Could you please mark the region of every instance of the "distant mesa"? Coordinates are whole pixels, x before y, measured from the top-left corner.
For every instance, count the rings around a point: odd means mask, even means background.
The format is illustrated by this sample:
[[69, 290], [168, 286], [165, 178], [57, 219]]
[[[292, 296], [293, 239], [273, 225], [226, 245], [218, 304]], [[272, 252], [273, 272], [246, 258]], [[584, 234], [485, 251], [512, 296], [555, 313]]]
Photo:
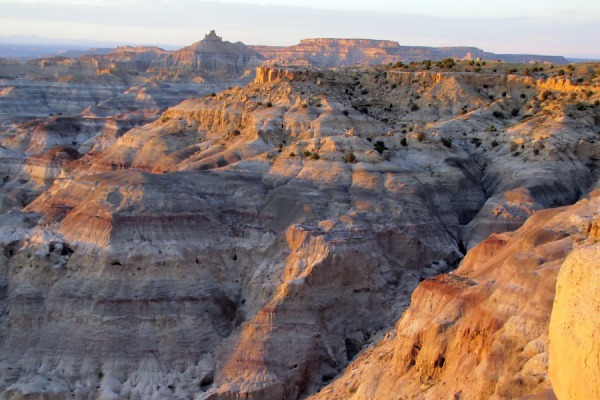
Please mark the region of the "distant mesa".
[[[108, 54], [157, 54], [153, 69], [164, 65], [196, 72], [207, 72], [215, 76], [224, 75], [246, 74], [247, 70], [264, 63], [269, 64], [289, 65], [322, 68], [330, 68], [352, 66], [369, 66], [387, 63], [421, 61], [427, 59], [438, 61], [445, 58], [495, 60], [520, 63], [533, 62], [547, 62], [555, 64], [565, 64], [569, 61], [561, 56], [522, 54], [497, 54], [474, 47], [459, 46], [445, 47], [404, 46], [394, 41], [384, 40], [336, 38], [307, 38], [292, 46], [277, 46], [247, 45], [241, 42], [231, 43], [218, 36], [215, 30], [211, 30], [202, 40], [178, 50], [170, 51], [151, 46], [122, 46], [112, 50], [104, 49], [90, 50], [86, 52], [67, 52], [60, 50], [60, 55], [74, 57]], [[0, 57], [8, 58], [15, 57], [23, 57], [23, 49], [19, 49], [19, 53], [10, 53], [10, 49], [0, 48]], [[224, 68], [222, 61], [233, 55], [234, 67]], [[202, 54], [209, 60], [201, 60], [197, 57], [191, 57], [193, 53]], [[214, 58], [218, 52], [222, 55], [221, 60]], [[38, 52], [29, 58], [40, 56]], [[206, 56], [209, 52], [214, 56]], [[59, 54], [53, 49], [54, 55]]]

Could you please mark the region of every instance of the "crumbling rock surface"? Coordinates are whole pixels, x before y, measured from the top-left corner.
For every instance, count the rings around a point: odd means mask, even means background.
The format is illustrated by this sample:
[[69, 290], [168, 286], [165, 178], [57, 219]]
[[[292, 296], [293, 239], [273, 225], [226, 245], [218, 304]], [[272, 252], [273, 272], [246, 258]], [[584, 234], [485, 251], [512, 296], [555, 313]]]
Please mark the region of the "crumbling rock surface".
[[[491, 236], [472, 249], [455, 272], [424, 280], [413, 293], [411, 305], [391, 331], [370, 346], [348, 366], [342, 376], [310, 399], [384, 399], [407, 398], [439, 399], [528, 398], [553, 398], [552, 386], [559, 398], [595, 398], [598, 386], [596, 380], [597, 352], [588, 353], [596, 341], [593, 333], [597, 327], [593, 302], [587, 298], [593, 294], [573, 285], [583, 285], [593, 292], [596, 288], [593, 280], [585, 280], [571, 275], [585, 276], [596, 267], [597, 239], [585, 232], [588, 222], [599, 217], [600, 198], [597, 194], [572, 206], [536, 212], [517, 232]], [[553, 310], [553, 303], [557, 274], [559, 278]], [[549, 349], [551, 362], [550, 382], [548, 374]]]

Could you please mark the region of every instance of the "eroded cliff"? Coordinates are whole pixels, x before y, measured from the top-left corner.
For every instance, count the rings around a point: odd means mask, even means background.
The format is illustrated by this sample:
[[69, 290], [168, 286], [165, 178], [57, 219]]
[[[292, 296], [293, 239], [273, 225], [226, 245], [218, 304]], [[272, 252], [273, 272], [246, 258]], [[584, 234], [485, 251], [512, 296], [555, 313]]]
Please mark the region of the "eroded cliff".
[[[597, 215], [596, 196], [567, 209], [540, 210], [575, 202], [598, 180], [598, 84], [593, 65], [568, 72], [580, 84], [569, 87], [536, 73], [530, 82], [521, 71], [503, 73], [515, 66], [491, 62], [485, 71], [475, 72], [467, 61], [450, 70], [443, 67], [417, 68], [385, 67], [316, 72], [294, 69], [262, 69], [253, 84], [186, 101], [168, 109], [155, 121], [119, 134], [88, 135], [69, 124], [59, 136], [21, 126], [2, 139], [4, 181], [0, 191], [4, 213], [0, 217], [2, 307], [0, 315], [1, 390], [4, 396], [132, 398], [302, 398], [321, 390], [320, 396], [422, 395], [499, 396], [533, 395], [549, 389], [547, 374], [548, 323], [555, 279], [562, 257], [586, 239], [587, 221]], [[393, 332], [347, 367], [357, 354], [400, 319]], [[428, 279], [456, 267], [468, 248], [473, 248], [456, 273]], [[525, 226], [513, 234], [488, 234], [517, 229], [533, 214]], [[342, 376], [326, 389], [321, 388], [342, 372]], [[411, 306], [400, 320], [419, 281]]]

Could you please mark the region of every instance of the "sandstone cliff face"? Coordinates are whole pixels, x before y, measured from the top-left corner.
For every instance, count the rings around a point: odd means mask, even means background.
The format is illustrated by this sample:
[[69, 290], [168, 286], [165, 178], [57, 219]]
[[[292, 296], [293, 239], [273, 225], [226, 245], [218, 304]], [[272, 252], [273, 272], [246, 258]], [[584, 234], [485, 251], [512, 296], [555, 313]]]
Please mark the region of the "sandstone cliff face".
[[[579, 245], [597, 208], [597, 197], [570, 208], [537, 213], [520, 232], [494, 235], [472, 249], [456, 274], [427, 280], [456, 266], [467, 250], [495, 230], [517, 229], [534, 211], [575, 201], [597, 180], [596, 107], [577, 108], [580, 101], [591, 103], [599, 96], [582, 87], [567, 97], [542, 95], [545, 89], [494, 73], [461, 73], [438, 70], [410, 73], [389, 67], [316, 72], [293, 69], [260, 69], [253, 84], [182, 102], [151, 123], [123, 132], [90, 133], [76, 120], [61, 117], [32, 129], [14, 124], [3, 133], [1, 150], [10, 157], [0, 165], [8, 176], [0, 190], [7, 213], [0, 215], [0, 278], [1, 390], [3, 396], [130, 398], [295, 399], [312, 395], [345, 370], [346, 372], [319, 396], [367, 398], [424, 394], [443, 399], [465, 387], [464, 398], [526, 396], [547, 390], [548, 322], [556, 273], [567, 252]], [[373, 343], [400, 318], [420, 280], [412, 305], [387, 339], [346, 368], [367, 343]]]
[[[585, 232], [589, 222], [598, 218], [600, 198], [596, 196], [570, 207], [537, 212], [514, 234], [493, 235], [471, 250], [456, 272], [426, 280], [413, 293], [411, 305], [393, 329], [366, 350], [346, 370], [343, 376], [311, 398], [336, 399], [380, 399], [403, 398], [443, 399], [518, 398], [529, 395], [552, 396], [551, 386], [560, 398], [596, 398], [598, 385], [595, 378], [597, 359], [590, 363], [573, 356], [573, 351], [588, 354], [582, 347], [595, 342], [592, 331], [596, 325], [571, 308], [572, 303], [587, 307], [590, 301], [579, 301], [571, 296], [586, 296], [586, 291], [562, 289], [581, 281], [572, 276], [575, 259], [587, 270], [594, 270], [594, 258], [577, 259], [595, 254], [588, 246], [597, 247], [595, 238]], [[553, 315], [550, 329], [552, 362], [551, 373], [552, 385], [548, 379], [549, 323], [551, 310]], [[560, 277], [554, 311], [552, 307], [556, 279], [560, 269]], [[569, 370], [579, 372], [569, 375]]]
[[[569, 255], [558, 276], [555, 297], [550, 324], [550, 365], [549, 374], [554, 391], [559, 399], [579, 399], [600, 397], [600, 383], [597, 378], [600, 370], [600, 352], [598, 348], [598, 327], [600, 323], [598, 315], [598, 298], [600, 258], [600, 246], [597, 242], [598, 234], [588, 228], [588, 233], [596, 238], [595, 243], [576, 250]], [[588, 226], [594, 226], [591, 221]]]

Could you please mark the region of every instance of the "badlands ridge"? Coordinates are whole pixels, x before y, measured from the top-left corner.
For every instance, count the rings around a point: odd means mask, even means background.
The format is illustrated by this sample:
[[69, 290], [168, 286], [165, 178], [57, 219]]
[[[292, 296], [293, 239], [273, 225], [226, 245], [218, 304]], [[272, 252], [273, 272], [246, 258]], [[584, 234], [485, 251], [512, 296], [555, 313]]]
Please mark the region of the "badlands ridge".
[[[0, 398], [195, 399], [424, 399], [597, 398], [598, 368], [577, 366], [598, 364], [597, 333], [597, 303], [600, 201], [600, 102], [598, 65], [511, 64], [497, 61], [450, 60], [328, 70], [265, 66], [246, 76], [250, 83], [221, 90], [224, 73], [238, 76], [260, 61], [250, 54], [219, 67], [220, 57], [213, 58], [203, 78], [173, 74], [168, 80], [139, 75], [137, 90], [114, 69], [89, 81], [77, 72], [68, 78], [82, 97], [58, 103], [30, 104], [11, 95], [21, 81], [35, 92], [37, 79], [3, 78], [1, 111], [7, 113], [0, 130], [0, 246]], [[199, 95], [171, 105], [195, 78]], [[193, 64], [193, 52], [181, 52], [167, 62]], [[65, 89], [54, 80], [42, 90]], [[81, 108], [92, 96], [96, 103]]]

